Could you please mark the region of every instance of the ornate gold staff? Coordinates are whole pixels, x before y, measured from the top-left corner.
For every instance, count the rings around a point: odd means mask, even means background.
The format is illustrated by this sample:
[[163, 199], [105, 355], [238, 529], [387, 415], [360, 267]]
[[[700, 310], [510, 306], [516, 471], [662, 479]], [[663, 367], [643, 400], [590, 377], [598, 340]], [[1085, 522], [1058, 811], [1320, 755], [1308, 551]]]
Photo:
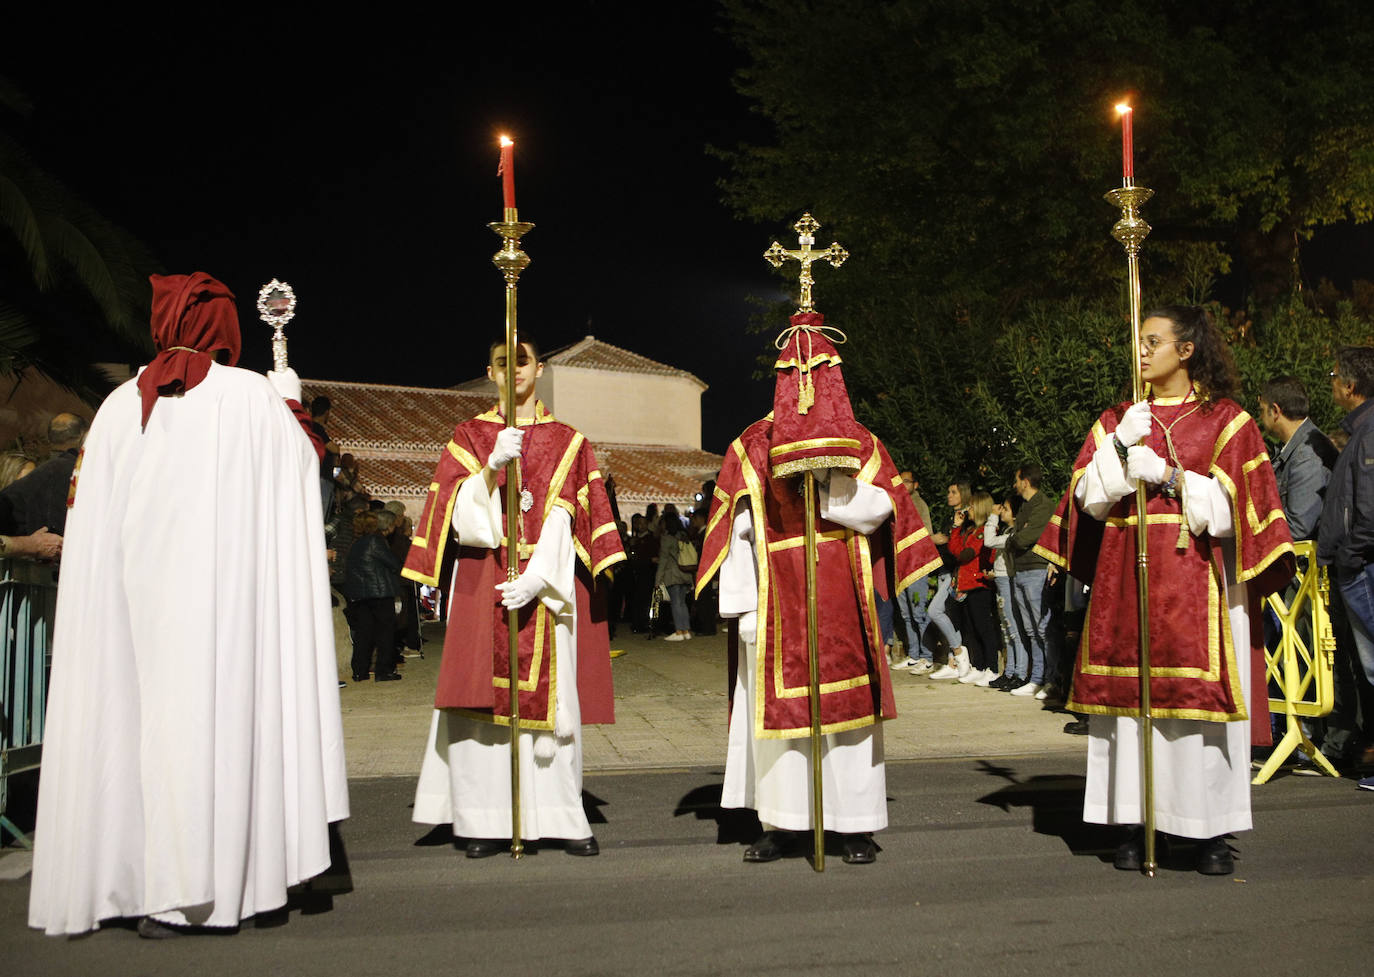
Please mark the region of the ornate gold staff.
[[[818, 872], [824, 871], [824, 833], [821, 753], [822, 747], [818, 645], [818, 611], [816, 577], [817, 550], [816, 533], [816, 496], [814, 470], [803, 472], [803, 493], [805, 513], [804, 543], [805, 581], [807, 596], [807, 630], [813, 797], [813, 869]], [[813, 251], [814, 234], [821, 226], [808, 212], [793, 226], [799, 236], [799, 250], [787, 250], [775, 240], [763, 256], [777, 269], [788, 258], [799, 260], [801, 292], [797, 314], [814, 312], [811, 290], [814, 281], [810, 267], [815, 260], [825, 260], [838, 268], [847, 258], [849, 253], [836, 242], [821, 251]]]
[[[1150, 684], [1150, 668], [1147, 518], [1147, 491], [1142, 480], [1136, 490], [1137, 575], [1140, 688], [1139, 718], [1141, 727], [1144, 822], [1144, 875], [1154, 877], [1156, 868], [1152, 722]], [[1153, 190], [1134, 185], [1129, 105], [1117, 105], [1117, 111], [1123, 116], [1123, 149], [1125, 165], [1122, 187], [1110, 190], [1104, 198], [1121, 209], [1122, 216], [1112, 228], [1112, 235], [1124, 248], [1127, 258], [1127, 285], [1131, 318], [1133, 402], [1139, 402], [1145, 395], [1139, 355], [1141, 339], [1141, 291], [1138, 259], [1141, 246], [1151, 229], [1139, 213], [1139, 208], [1153, 196]]]
[[[516, 372], [519, 360], [517, 321], [517, 284], [519, 276], [531, 260], [519, 247], [520, 238], [534, 227], [533, 223], [519, 221], [515, 206], [505, 206], [503, 220], [487, 225], [503, 239], [503, 246], [493, 257], [493, 262], [502, 273], [505, 284], [505, 343], [506, 359], [504, 392], [507, 424], [519, 424], [516, 415]], [[519, 687], [519, 636], [518, 609], [507, 609], [509, 675], [511, 809], [512, 817], [511, 856], [517, 859], [523, 855], [521, 832], [519, 736], [520, 728]], [[506, 465], [505, 521], [506, 525], [507, 582], [513, 581], [519, 576], [519, 545], [521, 538], [521, 491], [518, 459], [514, 459]], [[503, 148], [509, 148], [509, 141], [502, 137]]]

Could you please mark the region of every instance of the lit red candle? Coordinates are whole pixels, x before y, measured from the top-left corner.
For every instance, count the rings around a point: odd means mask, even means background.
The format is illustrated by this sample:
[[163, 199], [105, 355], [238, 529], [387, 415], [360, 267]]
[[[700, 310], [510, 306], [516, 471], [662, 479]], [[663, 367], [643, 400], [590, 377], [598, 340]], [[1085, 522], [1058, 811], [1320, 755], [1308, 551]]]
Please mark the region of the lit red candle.
[[1133, 147], [1133, 129], [1132, 125], [1133, 109], [1129, 104], [1123, 102], [1115, 106], [1116, 110], [1121, 117], [1122, 125], [1122, 136], [1123, 182], [1133, 182], [1134, 174]]
[[507, 210], [516, 208], [515, 200], [513, 166], [513, 142], [508, 136], [502, 135], [500, 138], [501, 152], [499, 171], [502, 177], [504, 206]]

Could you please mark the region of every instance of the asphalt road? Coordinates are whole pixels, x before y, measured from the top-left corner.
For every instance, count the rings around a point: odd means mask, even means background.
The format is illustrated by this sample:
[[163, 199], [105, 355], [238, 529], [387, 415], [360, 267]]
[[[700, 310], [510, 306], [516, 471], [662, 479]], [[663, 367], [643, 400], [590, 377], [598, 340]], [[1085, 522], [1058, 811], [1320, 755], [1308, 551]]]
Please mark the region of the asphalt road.
[[281, 917], [228, 936], [185, 936], [154, 943], [116, 926], [79, 939], [53, 939], [25, 929], [28, 879], [0, 882], [0, 964], [5, 975], [381, 975], [458, 973], [556, 975], [979, 974], [1171, 974], [1240, 975], [1311, 972], [1331, 977], [1369, 972], [1374, 909], [1374, 796], [1345, 781], [1282, 776], [1254, 791], [1257, 829], [1239, 837], [1236, 875], [1211, 879], [1192, 872], [1187, 851], [1168, 853], [1156, 879], [1115, 871], [1106, 859], [1116, 837], [1080, 822], [1082, 759], [1068, 754], [1007, 759], [898, 762], [889, 765], [890, 820], [876, 865], [850, 867], [831, 857], [820, 875], [800, 856], [769, 865], [745, 865], [740, 856], [756, 825], [718, 809], [720, 767], [588, 776], [585, 788], [603, 854], [587, 860], [546, 849], [516, 862], [504, 856], [468, 861], [447, 839], [409, 821], [411, 778], [364, 779], [351, 784], [354, 816], [339, 831], [342, 855], [318, 889]]

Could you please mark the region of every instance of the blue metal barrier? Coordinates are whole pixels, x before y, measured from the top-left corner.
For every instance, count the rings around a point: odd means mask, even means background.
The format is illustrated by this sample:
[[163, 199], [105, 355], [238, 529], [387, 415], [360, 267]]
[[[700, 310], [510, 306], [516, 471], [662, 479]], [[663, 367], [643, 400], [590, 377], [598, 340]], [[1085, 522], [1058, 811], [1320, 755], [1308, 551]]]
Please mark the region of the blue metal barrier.
[[25, 847], [31, 847], [25, 837], [7, 817], [8, 777], [40, 767], [48, 678], [51, 662], [51, 645], [57, 593], [57, 567], [15, 559], [0, 560], [0, 841], [7, 830]]

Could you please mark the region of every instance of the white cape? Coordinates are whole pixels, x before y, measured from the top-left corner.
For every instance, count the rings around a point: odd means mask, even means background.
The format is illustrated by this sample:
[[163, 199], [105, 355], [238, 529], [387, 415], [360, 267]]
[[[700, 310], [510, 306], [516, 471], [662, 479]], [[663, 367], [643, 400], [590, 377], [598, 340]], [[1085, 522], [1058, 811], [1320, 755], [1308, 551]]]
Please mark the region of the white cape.
[[287, 887], [324, 871], [330, 863], [328, 824], [349, 814], [316, 454], [295, 419], [264, 377], [244, 370], [214, 365], [205, 380], [182, 397], [161, 397], [142, 431], [140, 395], [132, 379], [110, 395], [94, 419], [85, 449], [62, 557], [28, 923], [52, 934], [85, 932], [107, 918], [156, 914], [174, 920], [224, 927], [285, 904]]

